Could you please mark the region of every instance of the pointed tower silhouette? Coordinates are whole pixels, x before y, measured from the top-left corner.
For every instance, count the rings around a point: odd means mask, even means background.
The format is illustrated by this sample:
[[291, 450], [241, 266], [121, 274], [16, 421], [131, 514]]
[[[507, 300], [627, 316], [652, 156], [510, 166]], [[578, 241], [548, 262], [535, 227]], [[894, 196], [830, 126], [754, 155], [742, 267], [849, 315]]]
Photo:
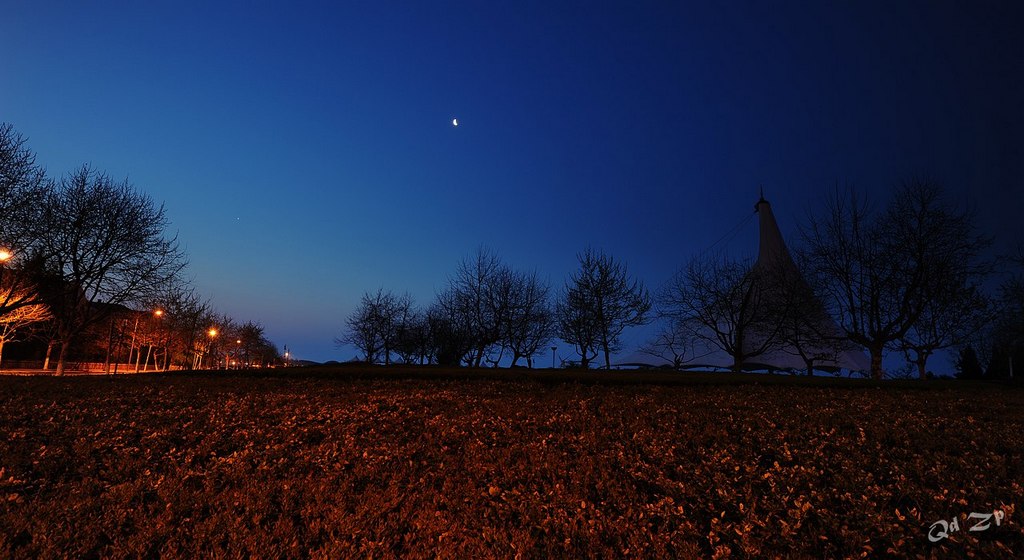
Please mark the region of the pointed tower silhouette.
[[798, 344], [788, 344], [779, 349], [759, 357], [758, 362], [767, 368], [790, 369], [806, 366], [806, 357], [811, 357], [817, 368], [863, 371], [870, 365], [863, 352], [839, 341], [843, 332], [833, 318], [829, 316], [824, 307], [804, 278], [788, 250], [769, 203], [764, 197], [763, 188], [754, 209], [759, 218], [759, 243], [758, 256], [753, 268], [754, 273], [761, 276], [764, 284], [769, 289], [790, 290], [788, 297], [799, 304], [803, 331], [793, 338], [804, 339]]

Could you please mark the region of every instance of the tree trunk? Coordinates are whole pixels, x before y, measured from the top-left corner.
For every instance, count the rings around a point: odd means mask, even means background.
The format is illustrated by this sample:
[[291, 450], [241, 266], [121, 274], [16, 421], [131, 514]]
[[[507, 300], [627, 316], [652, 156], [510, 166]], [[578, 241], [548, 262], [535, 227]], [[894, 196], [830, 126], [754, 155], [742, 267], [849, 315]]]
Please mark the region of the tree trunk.
[[739, 326], [736, 330], [733, 347], [734, 351], [732, 354], [733, 362], [731, 368], [734, 373], [741, 373], [744, 360], [743, 354], [745, 338], [745, 329]]
[[919, 378], [921, 380], [926, 380], [927, 378], [926, 362], [926, 358], [922, 357], [915, 361], [918, 368]]
[[882, 380], [884, 377], [884, 371], [882, 367], [882, 360], [883, 346], [879, 345], [874, 345], [869, 348], [871, 359], [871, 377], [875, 380]]
[[65, 371], [65, 364], [67, 356], [70, 346], [65, 340], [60, 343], [60, 349], [55, 374], [57, 376], [63, 376]]
[[734, 373], [738, 373], [742, 372], [743, 362], [743, 356], [738, 352], [732, 355], [733, 363], [730, 368]]
[[43, 366], [43, 370], [49, 370], [49, 366], [53, 348], [56, 343], [55, 341], [51, 339], [48, 344]]
[[104, 367], [104, 374], [110, 374], [111, 355], [113, 347], [114, 322], [112, 317], [111, 320], [108, 335], [108, 342], [106, 352]]

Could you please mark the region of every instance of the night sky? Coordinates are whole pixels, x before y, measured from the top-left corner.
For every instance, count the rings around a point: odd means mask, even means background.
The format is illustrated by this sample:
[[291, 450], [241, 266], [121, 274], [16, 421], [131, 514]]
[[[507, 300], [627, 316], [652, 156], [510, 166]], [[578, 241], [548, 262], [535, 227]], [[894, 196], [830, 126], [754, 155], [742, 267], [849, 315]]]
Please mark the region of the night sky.
[[[411, 293], [421, 305], [429, 304], [461, 260], [485, 245], [517, 269], [534, 270], [558, 287], [576, 267], [576, 253], [593, 246], [621, 260], [654, 291], [695, 254], [706, 250], [751, 214], [762, 184], [790, 247], [798, 245], [798, 227], [837, 183], [866, 190], [881, 203], [892, 186], [914, 176], [942, 182], [955, 202], [976, 209], [980, 223], [1005, 249], [1023, 241], [1019, 215], [1024, 202], [1024, 6], [1021, 2], [843, 2], [757, 3], [622, 2], [618, 8], [592, 2], [241, 3], [203, 2], [62, 2], [9, 0], [0, 15], [0, 120], [13, 124], [54, 178], [87, 162], [162, 201], [189, 257], [193, 282], [221, 313], [264, 323], [269, 338], [301, 360], [348, 360], [357, 353], [332, 343], [363, 292], [381, 288]], [[752, 219], [737, 234], [727, 251], [754, 257], [757, 229]]]

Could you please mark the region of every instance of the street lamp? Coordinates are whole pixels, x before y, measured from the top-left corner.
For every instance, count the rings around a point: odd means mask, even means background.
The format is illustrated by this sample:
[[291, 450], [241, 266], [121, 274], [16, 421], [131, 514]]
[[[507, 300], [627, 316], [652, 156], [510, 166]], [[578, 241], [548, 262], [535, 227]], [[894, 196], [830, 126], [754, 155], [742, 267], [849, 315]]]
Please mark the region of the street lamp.
[[[166, 343], [169, 342], [163, 336], [161, 325], [158, 325], [157, 332], [158, 337], [164, 351], [164, 367], [160, 368], [157, 362], [158, 357], [154, 356], [154, 366], [158, 371], [162, 369], [164, 370], [168, 369], [169, 363], [168, 364], [169, 350]], [[157, 319], [162, 319], [164, 312], [162, 309], [156, 308], [153, 313]]]
[[6, 264], [13, 256], [12, 252], [9, 250], [4, 248], [0, 248], [0, 276], [1, 278]]
[[211, 341], [208, 344], [208, 350], [210, 354], [211, 358], [211, 369], [216, 369], [216, 362], [213, 357], [212, 346], [214, 340], [218, 334], [217, 328], [210, 328], [207, 333]]
[[13, 255], [12, 252], [4, 248], [0, 248], [0, 280], [2, 278], [6, 263], [11, 259]]

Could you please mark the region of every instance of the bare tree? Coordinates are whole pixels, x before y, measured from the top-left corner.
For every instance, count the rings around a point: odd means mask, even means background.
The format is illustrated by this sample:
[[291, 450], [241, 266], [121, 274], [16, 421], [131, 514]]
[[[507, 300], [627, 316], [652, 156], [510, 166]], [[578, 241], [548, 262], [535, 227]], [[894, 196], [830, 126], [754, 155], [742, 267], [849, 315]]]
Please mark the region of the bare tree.
[[586, 293], [580, 290], [571, 289], [567, 286], [556, 304], [557, 336], [566, 342], [573, 345], [577, 354], [581, 357], [580, 366], [585, 369], [589, 368], [590, 362], [598, 356], [597, 337], [598, 326], [594, 314], [589, 311], [594, 307]]
[[610, 354], [619, 349], [619, 339], [625, 328], [644, 324], [648, 321], [651, 304], [650, 295], [639, 280], [629, 278], [626, 267], [602, 252], [589, 249], [578, 255], [580, 267], [567, 281], [556, 310], [559, 324], [559, 336], [567, 342], [574, 345], [581, 357], [583, 367], [588, 367], [591, 359], [603, 352], [606, 367], [610, 368]]
[[461, 297], [455, 290], [450, 288], [438, 294], [436, 302], [428, 310], [426, 318], [429, 331], [430, 353], [439, 365], [456, 366], [466, 362], [471, 364], [478, 339], [474, 334], [473, 327], [470, 317], [464, 310], [466, 306], [460, 301]]
[[468, 343], [469, 347], [455, 362], [477, 367], [485, 362], [497, 366], [504, 358], [507, 352], [511, 353], [513, 366], [523, 357], [532, 363], [532, 357], [551, 337], [551, 316], [547, 301], [549, 288], [540, 282], [536, 275], [518, 272], [503, 264], [495, 253], [481, 247], [472, 258], [463, 259], [445, 290], [438, 295], [435, 305], [427, 314], [427, 329], [435, 339], [435, 357], [441, 362], [452, 362], [451, 353]]
[[277, 362], [280, 357], [277, 347], [266, 338], [264, 326], [259, 322], [250, 320], [239, 326], [234, 334], [236, 346], [234, 359], [238, 367], [264, 367]]
[[1000, 286], [995, 319], [986, 333], [983, 348], [987, 354], [984, 360], [987, 364], [986, 377], [994, 378], [1019, 377], [1024, 361], [1024, 250], [1018, 249], [1018, 254], [1008, 259], [1017, 267]]
[[364, 353], [365, 362], [374, 363], [381, 361], [390, 365], [391, 355], [395, 348], [401, 327], [409, 320], [412, 310], [412, 298], [408, 295], [397, 296], [380, 288], [375, 294], [364, 293], [360, 305], [347, 319], [347, 332], [335, 341], [341, 344], [351, 344]]
[[458, 317], [457, 321], [473, 338], [472, 354], [469, 358], [469, 365], [479, 367], [489, 354], [493, 346], [501, 341], [501, 323], [508, 311], [507, 291], [504, 291], [501, 281], [507, 270], [495, 253], [481, 246], [472, 259], [463, 259], [449, 283], [450, 296], [441, 299], [442, 304], [447, 306], [447, 314]]
[[40, 213], [49, 188], [44, 172], [36, 163], [35, 154], [27, 147], [25, 138], [16, 132], [9, 123], [0, 123], [0, 248], [16, 253], [24, 253], [35, 244], [41, 231]]
[[[807, 266], [799, 267], [794, 263], [792, 267], [778, 266], [771, 270], [757, 270], [766, 275], [772, 312], [777, 314], [781, 329], [779, 350], [797, 357], [804, 363], [806, 375], [811, 376], [815, 369], [826, 369], [822, 364], [836, 364], [844, 362], [843, 356], [849, 352], [857, 351], [858, 347], [849, 340], [831, 317], [822, 302], [821, 290], [805, 280], [806, 275], [799, 271]], [[829, 366], [833, 372], [837, 371], [836, 366]]]
[[515, 367], [521, 358], [526, 358], [529, 367], [533, 368], [533, 357], [552, 340], [554, 329], [554, 317], [548, 301], [550, 288], [539, 280], [536, 273], [526, 274], [509, 271], [505, 274], [509, 285], [509, 295], [506, 307], [507, 311], [502, 323], [503, 332], [502, 341], [512, 352], [511, 366]]
[[764, 275], [756, 274], [748, 264], [728, 259], [705, 255], [693, 258], [686, 267], [678, 271], [661, 292], [659, 299], [661, 314], [680, 325], [711, 347], [720, 349], [731, 357], [733, 371], [740, 371], [752, 360], [780, 347], [783, 341], [781, 317], [777, 308], [770, 303]]
[[[48, 320], [52, 317], [44, 304], [28, 304], [18, 306], [0, 315], [0, 364], [2, 364], [3, 348], [6, 343], [18, 340], [18, 335], [24, 331], [25, 327]], [[4, 301], [16, 300], [21, 301], [29, 300], [29, 297], [13, 296], [3, 293]], [[0, 285], [0, 293], [5, 291]]]
[[686, 362], [694, 358], [694, 346], [693, 341], [695, 337], [693, 331], [685, 321], [681, 321], [670, 318], [665, 318], [665, 325], [652, 340], [640, 347], [639, 351], [643, 353], [663, 360], [674, 369], [681, 369], [685, 367]]
[[93, 304], [119, 305], [142, 300], [173, 279], [184, 266], [184, 259], [177, 246], [176, 239], [164, 236], [168, 223], [162, 206], [155, 206], [150, 198], [138, 192], [126, 181], [116, 183], [107, 176], [84, 166], [56, 184], [45, 201], [43, 219], [47, 229], [42, 235], [41, 249], [46, 259], [46, 269], [56, 277], [54, 297], [47, 302], [55, 318], [60, 351], [56, 374], [63, 374], [67, 354], [76, 338], [89, 326], [105, 318], [104, 308]]
[[128, 310], [124, 313], [113, 312], [105, 314], [111, 321], [123, 314], [122, 324], [126, 327], [129, 322], [128, 317], [132, 325], [130, 333], [126, 331], [126, 335], [130, 335], [129, 361], [134, 360], [134, 369], [136, 373], [147, 370], [152, 358], [154, 369], [158, 369], [157, 355], [163, 334], [162, 318], [164, 314], [163, 310], [145, 310]]
[[176, 363], [185, 368], [193, 368], [198, 367], [199, 348], [208, 336], [208, 331], [213, 319], [210, 303], [195, 292], [194, 288], [180, 283], [175, 283], [167, 288], [153, 303], [153, 309], [163, 309], [164, 344], [166, 351], [164, 357], [164, 370]]
[[247, 366], [258, 365], [263, 366], [266, 339], [264, 335], [264, 326], [258, 322], [252, 321], [248, 321], [239, 327], [237, 342], [238, 347], [236, 359], [240, 365]]
[[927, 363], [930, 357], [939, 351], [955, 347], [965, 343], [994, 318], [994, 309], [990, 301], [976, 287], [962, 285], [951, 278], [944, 293], [936, 293], [926, 300], [924, 308], [918, 319], [895, 345], [897, 349], [903, 352], [909, 362], [917, 367], [919, 379], [927, 379]]
[[377, 363], [379, 355], [383, 348], [383, 336], [380, 330], [380, 300], [383, 295], [383, 291], [379, 290], [376, 297], [367, 292], [363, 294], [360, 305], [346, 318], [346, 331], [334, 341], [339, 345], [350, 344], [363, 353], [365, 363]]
[[33, 283], [33, 272], [39, 262], [29, 263], [38, 252], [38, 241], [40, 234], [44, 231], [41, 213], [50, 188], [43, 171], [36, 163], [34, 153], [29, 150], [23, 137], [16, 132], [10, 124], [0, 122], [0, 285], [4, 286], [0, 298], [0, 316], [23, 306], [32, 306], [40, 303], [39, 294]]
[[233, 317], [226, 314], [210, 314], [204, 334], [205, 342], [203, 346], [204, 353], [200, 360], [200, 368], [205, 361], [207, 369], [227, 369], [229, 365], [230, 355], [237, 350], [240, 326]]
[[224, 321], [209, 309], [205, 308], [196, 318], [195, 328], [192, 334], [190, 351], [192, 358], [191, 369], [215, 368], [217, 364], [216, 352], [220, 346], [219, 342], [224, 332]]
[[954, 209], [943, 200], [941, 189], [933, 183], [915, 181], [902, 184], [882, 214], [876, 214], [854, 191], [838, 192], [828, 201], [825, 216], [812, 216], [804, 234], [806, 253], [813, 275], [827, 293], [826, 305], [830, 306], [849, 339], [867, 349], [871, 357], [871, 376], [877, 380], [883, 377], [882, 359], [886, 348], [903, 338], [917, 322], [950, 274], [960, 277], [972, 277], [983, 272], [976, 259], [988, 241], [975, 235], [970, 213]]
[[196, 341], [207, 337], [207, 332], [212, 321], [212, 313], [210, 303], [197, 294], [194, 288], [177, 279], [167, 284], [144, 304], [145, 308], [159, 313], [157, 345], [161, 350], [161, 369], [167, 369], [176, 364], [187, 369], [195, 364]]
[[383, 349], [386, 365], [391, 363], [391, 354], [395, 351], [399, 341], [399, 334], [405, 330], [412, 323], [414, 316], [414, 305], [412, 296], [407, 293], [398, 295], [388, 293], [381, 317], [383, 321], [381, 330], [383, 334]]
[[410, 305], [399, 321], [394, 344], [394, 350], [403, 363], [410, 364], [418, 363], [423, 364], [429, 362], [433, 357], [431, 346], [429, 322], [425, 314], [416, 310]]

